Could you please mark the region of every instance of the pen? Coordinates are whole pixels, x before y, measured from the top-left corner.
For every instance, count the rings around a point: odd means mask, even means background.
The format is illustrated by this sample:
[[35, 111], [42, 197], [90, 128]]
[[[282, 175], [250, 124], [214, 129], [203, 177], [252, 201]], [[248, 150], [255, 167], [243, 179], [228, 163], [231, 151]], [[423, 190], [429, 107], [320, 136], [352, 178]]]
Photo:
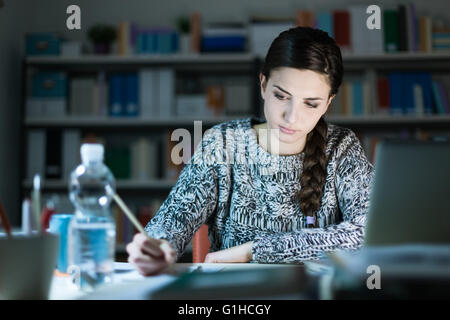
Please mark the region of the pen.
[[139, 222], [134, 215], [118, 195], [112, 188], [109, 184], [106, 187], [106, 191], [116, 202], [122, 210], [130, 220], [139, 232], [143, 234], [147, 237], [149, 237], [148, 236], [141, 224]]
[[9, 238], [11, 235], [11, 227], [5, 211], [3, 206], [1, 202], [0, 203], [0, 219], [2, 224], [3, 224], [5, 231]]
[[30, 235], [32, 231], [31, 220], [31, 207], [30, 200], [25, 198], [22, 204], [22, 232], [26, 235]]
[[41, 206], [40, 201], [40, 187], [41, 181], [40, 176], [41, 175], [37, 174], [34, 177], [33, 182], [32, 203], [32, 208], [34, 220], [34, 225], [33, 227], [40, 231], [40, 210]]
[[[131, 211], [130, 210], [118, 195], [112, 188], [110, 185], [106, 185], [105, 189], [106, 189], [107, 194], [111, 196], [116, 202], [138, 231], [150, 239], [150, 238], [142, 226]], [[168, 269], [169, 272], [173, 273], [174, 269], [172, 264], [169, 264]]]

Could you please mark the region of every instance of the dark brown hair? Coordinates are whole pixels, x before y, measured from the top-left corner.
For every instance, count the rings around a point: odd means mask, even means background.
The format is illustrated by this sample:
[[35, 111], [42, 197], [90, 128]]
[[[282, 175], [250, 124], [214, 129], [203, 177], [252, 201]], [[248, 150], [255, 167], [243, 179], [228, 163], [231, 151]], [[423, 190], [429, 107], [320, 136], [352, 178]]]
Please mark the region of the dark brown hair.
[[[335, 41], [324, 31], [307, 27], [295, 27], [280, 33], [278, 37], [272, 42], [265, 59], [261, 72], [265, 77], [267, 82], [272, 70], [279, 67], [289, 67], [314, 71], [326, 75], [331, 88], [329, 97], [336, 94], [342, 82], [343, 68], [341, 52]], [[325, 150], [328, 125], [322, 116], [313, 130], [308, 134], [304, 151], [303, 171], [300, 179], [301, 189], [298, 196], [302, 213], [307, 216], [314, 217], [315, 224], [308, 224], [307, 227], [317, 227], [318, 223], [316, 215], [321, 203], [326, 176], [327, 159]]]

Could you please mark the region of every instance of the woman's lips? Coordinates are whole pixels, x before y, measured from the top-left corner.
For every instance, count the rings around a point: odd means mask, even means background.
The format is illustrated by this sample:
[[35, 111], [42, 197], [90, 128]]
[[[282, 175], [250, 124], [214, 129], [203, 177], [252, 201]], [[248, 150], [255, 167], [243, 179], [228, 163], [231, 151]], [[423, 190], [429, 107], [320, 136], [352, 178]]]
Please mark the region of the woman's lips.
[[297, 131], [295, 130], [288, 129], [282, 126], [279, 126], [280, 130], [281, 131], [286, 134], [290, 134], [291, 135], [295, 133]]

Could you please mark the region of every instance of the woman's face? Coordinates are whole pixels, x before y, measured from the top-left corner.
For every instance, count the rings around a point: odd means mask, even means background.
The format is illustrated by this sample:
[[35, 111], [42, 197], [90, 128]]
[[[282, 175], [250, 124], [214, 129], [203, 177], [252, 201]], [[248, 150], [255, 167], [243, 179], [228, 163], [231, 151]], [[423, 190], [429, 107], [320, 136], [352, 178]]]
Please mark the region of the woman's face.
[[311, 132], [323, 114], [324, 115], [333, 97], [329, 97], [330, 87], [326, 76], [316, 72], [308, 70], [303, 70], [287, 67], [281, 67], [272, 70], [268, 80], [261, 74], [260, 76], [262, 97], [264, 101], [264, 112], [267, 123], [267, 128], [276, 130], [270, 130], [272, 138], [277, 138], [283, 150], [292, 150], [293, 153], [302, 151], [305, 143], [307, 134]]

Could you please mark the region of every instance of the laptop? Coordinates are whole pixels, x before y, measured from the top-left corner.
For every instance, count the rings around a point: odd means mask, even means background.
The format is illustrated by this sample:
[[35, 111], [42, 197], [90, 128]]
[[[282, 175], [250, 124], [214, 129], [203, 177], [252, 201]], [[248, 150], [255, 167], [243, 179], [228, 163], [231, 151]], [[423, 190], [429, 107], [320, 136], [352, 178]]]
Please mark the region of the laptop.
[[371, 191], [370, 206], [367, 219], [364, 246], [385, 245], [420, 244], [450, 244], [450, 141], [433, 142], [382, 140], [378, 146], [376, 156], [375, 180]]

